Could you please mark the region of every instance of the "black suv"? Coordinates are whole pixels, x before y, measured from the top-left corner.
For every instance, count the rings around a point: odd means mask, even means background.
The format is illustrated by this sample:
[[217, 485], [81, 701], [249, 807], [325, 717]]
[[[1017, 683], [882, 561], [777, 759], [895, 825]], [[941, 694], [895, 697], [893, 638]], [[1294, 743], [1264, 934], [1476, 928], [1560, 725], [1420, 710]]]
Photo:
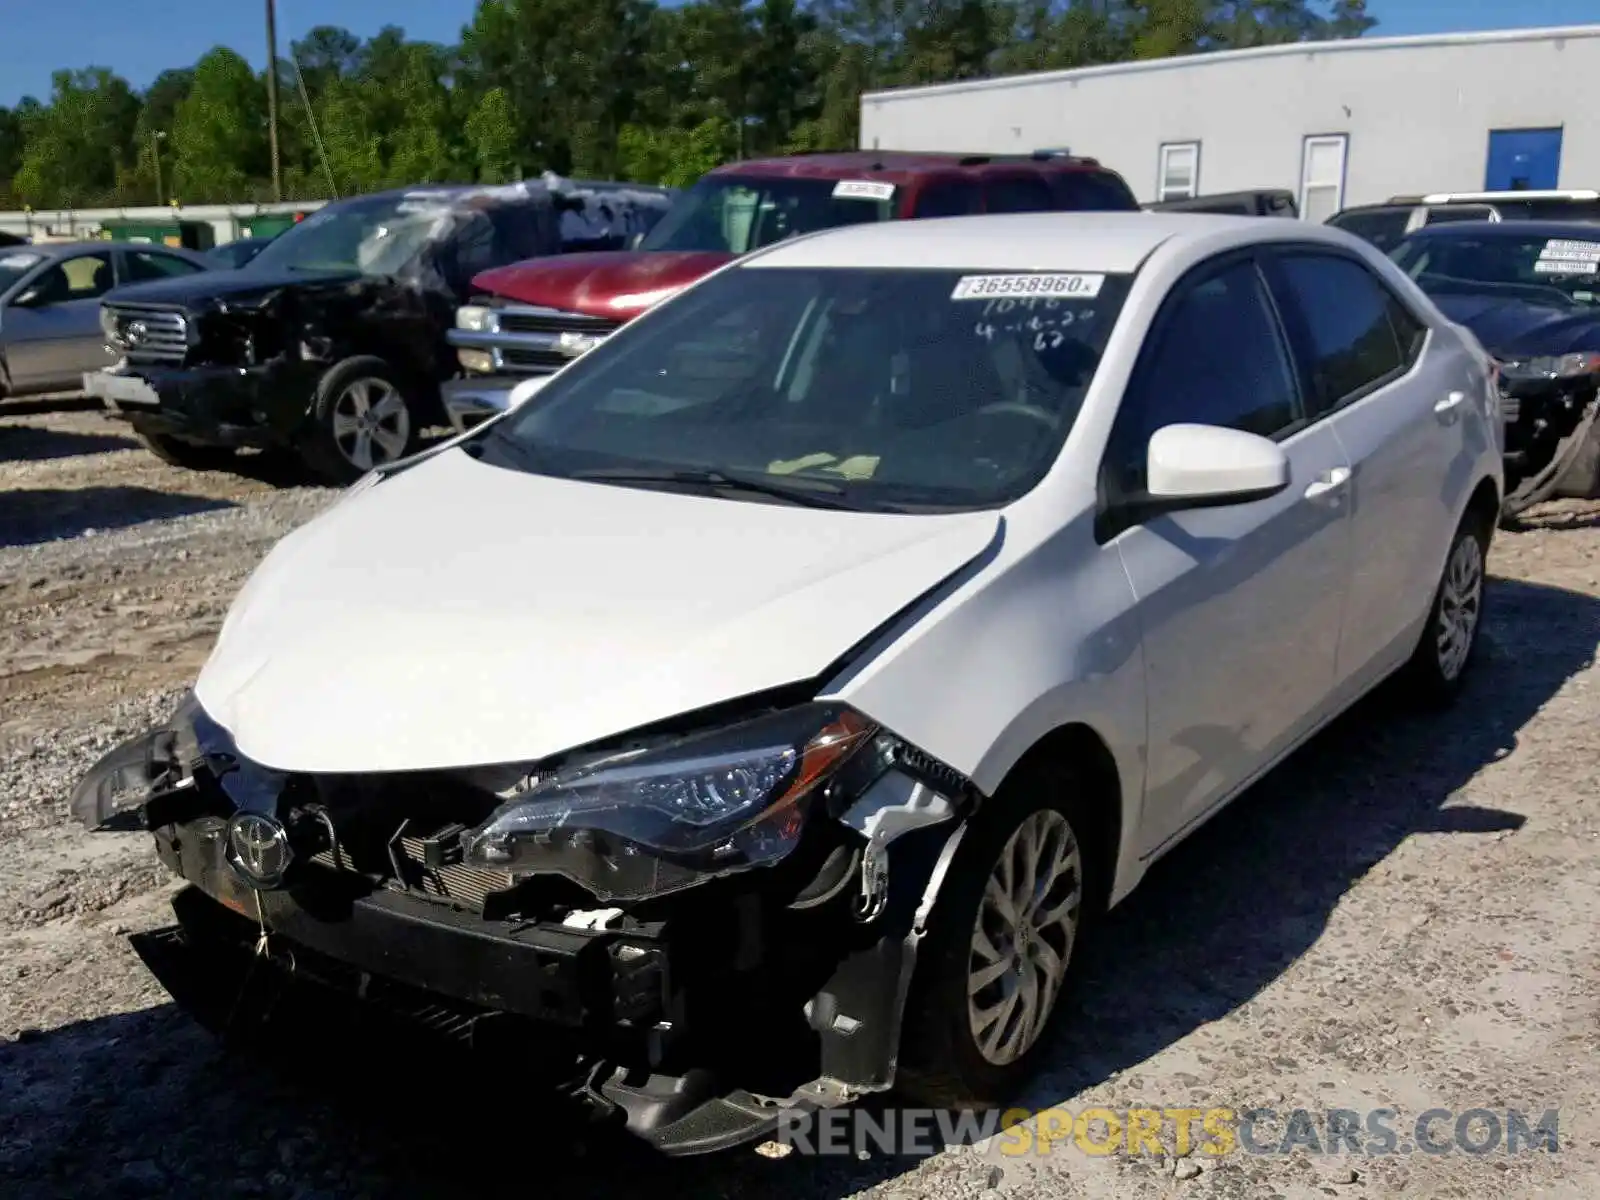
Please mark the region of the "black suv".
[[153, 452], [170, 463], [197, 468], [224, 466], [239, 447], [292, 447], [321, 478], [339, 484], [412, 452], [423, 429], [444, 423], [439, 386], [457, 367], [445, 337], [476, 273], [519, 260], [568, 251], [619, 247], [649, 227], [670, 202], [671, 190], [615, 185], [545, 180], [495, 187], [449, 185], [389, 191], [328, 204], [275, 239], [240, 270], [208, 272], [113, 290], [102, 303], [101, 324], [118, 364], [84, 376], [84, 389], [130, 423]]

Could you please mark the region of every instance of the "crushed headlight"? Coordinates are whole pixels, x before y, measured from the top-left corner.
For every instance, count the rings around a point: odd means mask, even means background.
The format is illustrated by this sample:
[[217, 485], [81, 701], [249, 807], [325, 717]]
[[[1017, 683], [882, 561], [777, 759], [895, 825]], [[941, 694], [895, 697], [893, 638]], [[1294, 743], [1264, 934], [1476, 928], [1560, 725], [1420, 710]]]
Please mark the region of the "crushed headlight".
[[881, 757], [857, 752], [877, 739], [878, 727], [850, 708], [819, 704], [793, 709], [667, 743], [590, 761], [538, 780], [497, 809], [484, 824], [462, 836], [462, 850], [467, 864], [519, 874], [549, 872], [565, 875], [603, 900], [629, 900], [661, 895], [719, 875], [777, 862], [798, 845], [808, 804], [817, 793], [859, 768], [862, 778], [848, 780], [852, 793], [874, 780], [888, 765]]
[[113, 817], [142, 808], [157, 792], [190, 785], [193, 780], [190, 766], [200, 753], [194, 723], [201, 711], [192, 691], [184, 694], [165, 723], [116, 746], [94, 763], [77, 783], [69, 801], [69, 812], [91, 830], [105, 826]]
[[1600, 372], [1600, 353], [1582, 352], [1551, 356], [1540, 356], [1526, 359], [1502, 361], [1499, 365], [1501, 378], [1512, 381], [1526, 381], [1564, 379]]

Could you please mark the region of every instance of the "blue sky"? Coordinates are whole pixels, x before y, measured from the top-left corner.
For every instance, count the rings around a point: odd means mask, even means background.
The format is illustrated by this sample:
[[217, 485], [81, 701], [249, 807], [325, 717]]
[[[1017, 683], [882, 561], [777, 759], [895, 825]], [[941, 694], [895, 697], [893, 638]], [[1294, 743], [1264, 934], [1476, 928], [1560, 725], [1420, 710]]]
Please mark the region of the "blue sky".
[[[164, 68], [189, 64], [216, 43], [237, 49], [259, 67], [264, 61], [264, 5], [256, 0], [163, 0], [154, 4], [131, 3], [127, 0], [13, 0], [0, 15], [0, 105], [12, 106], [24, 94], [48, 95], [51, 72], [58, 67], [108, 66], [143, 88]], [[1576, 24], [1600, 18], [1594, 0], [1369, 0], [1369, 10], [1381, 21], [1373, 35]], [[470, 0], [278, 0], [280, 46], [315, 24], [343, 25], [367, 37], [386, 24], [399, 24], [413, 37], [452, 42], [476, 5]]]

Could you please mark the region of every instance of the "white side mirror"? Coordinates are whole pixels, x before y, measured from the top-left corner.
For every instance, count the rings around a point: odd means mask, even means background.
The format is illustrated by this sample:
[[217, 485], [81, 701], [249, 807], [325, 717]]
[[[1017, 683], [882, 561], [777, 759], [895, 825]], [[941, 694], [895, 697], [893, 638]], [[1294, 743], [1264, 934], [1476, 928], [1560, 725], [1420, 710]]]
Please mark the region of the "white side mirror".
[[1173, 424], [1158, 429], [1150, 439], [1147, 454], [1147, 491], [1151, 499], [1162, 501], [1189, 501], [1212, 504], [1244, 502], [1273, 495], [1288, 486], [1291, 476], [1289, 460], [1280, 445], [1258, 435], [1222, 427], [1197, 424]]

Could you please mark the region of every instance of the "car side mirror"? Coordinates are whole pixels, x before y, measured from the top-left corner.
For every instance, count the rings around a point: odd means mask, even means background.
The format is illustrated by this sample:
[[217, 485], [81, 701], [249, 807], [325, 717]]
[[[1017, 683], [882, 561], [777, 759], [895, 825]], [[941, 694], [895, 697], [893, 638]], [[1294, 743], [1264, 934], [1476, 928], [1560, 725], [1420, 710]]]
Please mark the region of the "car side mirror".
[[1291, 478], [1289, 459], [1280, 445], [1262, 436], [1225, 427], [1197, 424], [1173, 424], [1158, 429], [1151, 437], [1147, 448], [1146, 489], [1150, 500], [1167, 509], [1241, 503], [1274, 495], [1288, 486]]

